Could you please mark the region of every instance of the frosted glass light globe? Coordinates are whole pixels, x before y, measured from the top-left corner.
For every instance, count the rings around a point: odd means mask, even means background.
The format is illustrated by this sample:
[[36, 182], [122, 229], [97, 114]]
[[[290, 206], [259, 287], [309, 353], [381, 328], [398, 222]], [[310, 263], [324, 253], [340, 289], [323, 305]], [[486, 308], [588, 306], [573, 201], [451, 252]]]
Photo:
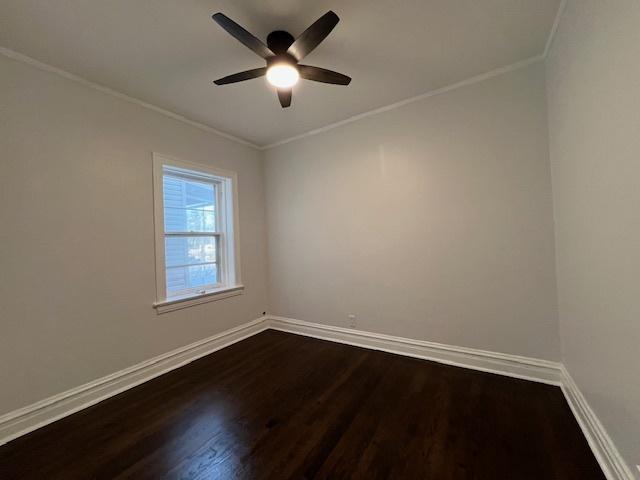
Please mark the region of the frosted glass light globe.
[[286, 64], [277, 64], [268, 68], [266, 75], [268, 82], [272, 85], [278, 88], [291, 88], [299, 81], [299, 72], [294, 66]]

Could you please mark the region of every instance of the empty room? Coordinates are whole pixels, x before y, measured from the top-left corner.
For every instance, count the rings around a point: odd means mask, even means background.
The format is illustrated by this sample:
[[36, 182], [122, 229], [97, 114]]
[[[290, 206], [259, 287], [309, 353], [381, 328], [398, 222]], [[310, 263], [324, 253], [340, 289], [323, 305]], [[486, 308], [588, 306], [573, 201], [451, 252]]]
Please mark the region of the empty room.
[[242, 0], [1, 0], [0, 9], [0, 480], [180, 479], [640, 480], [640, 2], [636, 0]]

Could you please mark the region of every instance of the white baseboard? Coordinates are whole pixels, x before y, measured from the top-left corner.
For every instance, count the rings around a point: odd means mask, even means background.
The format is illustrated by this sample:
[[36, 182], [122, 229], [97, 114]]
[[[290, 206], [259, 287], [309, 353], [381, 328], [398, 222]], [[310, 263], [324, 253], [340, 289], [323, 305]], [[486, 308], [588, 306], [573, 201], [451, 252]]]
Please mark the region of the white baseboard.
[[161, 375], [269, 328], [263, 317], [153, 358], [133, 366], [53, 396], [25, 407], [0, 416], [0, 445], [76, 412]]
[[564, 365], [562, 365], [562, 390], [573, 413], [596, 458], [608, 480], [633, 480], [634, 476], [596, 415], [587, 402], [584, 396]]
[[514, 355], [411, 339], [309, 322], [278, 316], [266, 316], [154, 358], [25, 407], [0, 416], [0, 445], [99, 402], [232, 344], [268, 329], [272, 329], [391, 353], [429, 360], [445, 364], [548, 384], [560, 386], [593, 452], [608, 480], [633, 480], [633, 475], [600, 422], [564, 366], [556, 362]]
[[268, 316], [269, 328], [361, 347], [393, 353], [481, 371], [559, 386], [561, 385], [561, 364], [551, 361], [464, 347], [460, 347], [432, 342], [405, 338], [328, 325], [314, 323], [278, 316]]
[[634, 480], [633, 475], [619, 453], [613, 442], [589, 405], [563, 364], [545, 360], [418, 340], [404, 338], [334, 326], [314, 323], [278, 316], [268, 316], [269, 328], [286, 332], [413, 357], [466, 368], [553, 385], [560, 387], [598, 462], [608, 480]]

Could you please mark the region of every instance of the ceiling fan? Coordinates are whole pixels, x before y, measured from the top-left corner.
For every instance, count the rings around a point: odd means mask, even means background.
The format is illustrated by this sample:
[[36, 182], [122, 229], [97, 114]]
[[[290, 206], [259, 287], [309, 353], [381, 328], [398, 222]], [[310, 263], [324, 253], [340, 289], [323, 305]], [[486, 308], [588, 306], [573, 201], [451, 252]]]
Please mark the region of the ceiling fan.
[[216, 13], [212, 17], [222, 28], [266, 61], [266, 66], [233, 74], [214, 81], [215, 85], [222, 85], [239, 82], [266, 75], [268, 82], [277, 88], [278, 98], [283, 109], [291, 106], [292, 94], [292, 88], [300, 78], [325, 83], [340, 85], [348, 85], [352, 79], [348, 76], [329, 70], [313, 66], [299, 64], [299, 62], [320, 44], [329, 35], [340, 19], [333, 11], [329, 11], [321, 17], [309, 27], [297, 38], [285, 31], [273, 31], [267, 37], [267, 45], [222, 13]]

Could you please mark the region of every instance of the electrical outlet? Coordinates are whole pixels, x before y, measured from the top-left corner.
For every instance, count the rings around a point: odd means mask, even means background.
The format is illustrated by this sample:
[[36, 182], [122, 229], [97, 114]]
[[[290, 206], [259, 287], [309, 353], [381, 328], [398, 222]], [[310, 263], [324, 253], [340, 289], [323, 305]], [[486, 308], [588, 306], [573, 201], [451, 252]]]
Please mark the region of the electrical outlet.
[[351, 328], [355, 328], [356, 326], [356, 315], [352, 314], [349, 314], [348, 316], [350, 329]]

